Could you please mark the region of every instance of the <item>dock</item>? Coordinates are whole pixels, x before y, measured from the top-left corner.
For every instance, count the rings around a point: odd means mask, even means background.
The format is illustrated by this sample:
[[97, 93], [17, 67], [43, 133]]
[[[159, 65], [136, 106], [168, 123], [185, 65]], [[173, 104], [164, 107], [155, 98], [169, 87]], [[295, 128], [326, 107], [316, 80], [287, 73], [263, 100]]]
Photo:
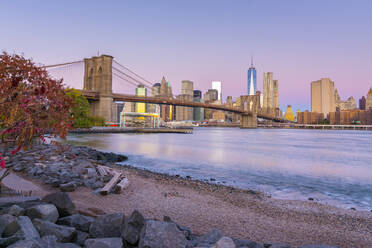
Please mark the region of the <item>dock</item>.
[[70, 133], [86, 134], [95, 133], [174, 133], [185, 134], [189, 134], [193, 133], [193, 128], [130, 128], [110, 127], [96, 127], [92, 128], [81, 128], [75, 129], [70, 131]]

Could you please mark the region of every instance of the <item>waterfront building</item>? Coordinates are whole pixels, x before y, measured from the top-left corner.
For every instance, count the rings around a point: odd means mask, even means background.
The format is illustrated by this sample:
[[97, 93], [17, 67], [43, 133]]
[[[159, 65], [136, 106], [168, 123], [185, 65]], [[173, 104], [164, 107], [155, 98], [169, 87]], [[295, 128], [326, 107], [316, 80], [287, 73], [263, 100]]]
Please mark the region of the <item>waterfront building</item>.
[[[193, 108], [193, 120], [195, 121], [199, 121], [199, 122], [204, 120], [204, 108], [196, 107], [197, 108]], [[202, 102], [202, 92], [199, 90], [194, 90], [193, 101], [196, 102]]]
[[257, 88], [257, 79], [256, 70], [253, 65], [253, 57], [251, 60], [251, 66], [248, 70], [248, 95], [255, 95]]
[[287, 108], [284, 118], [285, 119], [290, 121], [294, 121], [295, 119], [291, 105], [288, 105]]
[[298, 110], [297, 113], [297, 123], [300, 124], [319, 124], [323, 123], [324, 119], [324, 115], [323, 113], [311, 112], [307, 111], [301, 112]]
[[335, 99], [334, 82], [332, 81], [328, 78], [323, 78], [319, 80], [311, 82], [311, 106], [312, 112], [314, 112], [323, 113], [326, 117], [329, 112], [333, 112], [336, 110]]
[[361, 110], [365, 110], [366, 108], [366, 99], [363, 95], [362, 98], [359, 99], [359, 109]]
[[[135, 112], [142, 113], [146, 113], [147, 109], [146, 103], [141, 103], [137, 102], [136, 104], [135, 102]], [[147, 95], [147, 89], [141, 83], [136, 89], [136, 96], [141, 96], [146, 97]]]
[[217, 90], [218, 94], [218, 96], [217, 100], [221, 102], [219, 103], [222, 104], [222, 82], [220, 81], [212, 81], [212, 89], [213, 89]]
[[372, 86], [369, 90], [368, 95], [367, 93], [366, 104], [366, 110], [371, 109], [372, 109]]

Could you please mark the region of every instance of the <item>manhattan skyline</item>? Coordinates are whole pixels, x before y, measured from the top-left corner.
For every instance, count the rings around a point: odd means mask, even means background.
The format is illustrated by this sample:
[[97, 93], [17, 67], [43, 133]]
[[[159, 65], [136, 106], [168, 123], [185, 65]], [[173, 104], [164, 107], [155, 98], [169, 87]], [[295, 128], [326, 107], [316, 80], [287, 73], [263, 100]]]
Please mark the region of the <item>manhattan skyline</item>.
[[310, 109], [310, 82], [327, 76], [333, 81], [342, 99], [352, 96], [357, 99], [366, 94], [372, 83], [371, 60], [372, 51], [370, 47], [372, 36], [368, 31], [372, 18], [369, 13], [372, 6], [371, 1], [314, 1], [310, 2], [282, 1], [204, 1], [173, 2], [169, 1], [149, 2], [142, 1], [134, 2], [111, 1], [106, 5], [93, 0], [88, 3], [70, 1], [49, 3], [40, 1], [11, 1], [2, 3], [0, 48], [10, 53], [22, 53], [40, 63], [51, 64], [90, 57], [99, 53], [113, 55], [119, 61], [154, 83], [159, 82], [163, 75], [172, 83], [173, 91], [177, 93], [181, 92], [181, 80], [192, 80], [195, 84], [195, 88], [205, 92], [214, 80], [222, 81], [223, 96], [237, 96], [247, 94], [247, 72], [252, 54], [257, 71], [257, 89], [263, 91], [263, 72], [273, 72], [279, 81], [279, 100], [282, 110], [290, 103], [294, 110]]

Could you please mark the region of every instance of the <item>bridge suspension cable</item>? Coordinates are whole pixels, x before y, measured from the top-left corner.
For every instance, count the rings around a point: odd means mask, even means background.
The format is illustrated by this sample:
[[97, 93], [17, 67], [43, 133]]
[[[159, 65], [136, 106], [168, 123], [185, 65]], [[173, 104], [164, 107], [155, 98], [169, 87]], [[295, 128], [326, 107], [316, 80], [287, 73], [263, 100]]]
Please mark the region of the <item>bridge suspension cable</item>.
[[73, 64], [85, 62], [82, 60], [78, 60], [80, 61], [75, 61], [58, 64], [50, 65], [41, 66], [41, 68], [51, 68], [63, 66]]
[[[121, 64], [115, 60], [113, 60], [114, 62], [115, 63], [124, 69], [128, 71], [136, 76], [148, 84], [149, 87], [152, 87], [153, 85], [153, 83], [143, 77], [131, 70], [127, 67]], [[143, 84], [145, 84], [144, 82]]]
[[[141, 84], [142, 85], [143, 85], [150, 90], [152, 90], [152, 87], [149, 86], [140, 81], [125, 73], [119, 69], [115, 68], [117, 67], [112, 67], [112, 69], [119, 73], [120, 73], [126, 77], [130, 78], [132, 80], [131, 83], [136, 85], [137, 86]], [[126, 79], [122, 78], [124, 77], [119, 77], [117, 74], [115, 75], [122, 79], [128, 82], [130, 81]], [[134, 80], [137, 83], [133, 83]]]

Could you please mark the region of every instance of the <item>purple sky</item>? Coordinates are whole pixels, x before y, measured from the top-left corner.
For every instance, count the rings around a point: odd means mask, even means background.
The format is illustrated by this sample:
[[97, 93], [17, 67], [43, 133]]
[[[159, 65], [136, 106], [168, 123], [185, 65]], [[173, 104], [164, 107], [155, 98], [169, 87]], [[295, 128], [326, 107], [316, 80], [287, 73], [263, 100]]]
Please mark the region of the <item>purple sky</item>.
[[[159, 82], [163, 75], [171, 82], [174, 94], [180, 94], [181, 80], [186, 79], [194, 81], [194, 87], [204, 91], [211, 87], [211, 80], [220, 80], [223, 84], [223, 96], [239, 96], [247, 93], [247, 70], [250, 64], [250, 56], [254, 55], [254, 62], [258, 75], [258, 88], [262, 89], [263, 72], [270, 71], [274, 72], [274, 78], [279, 80], [279, 97], [281, 107], [285, 109], [287, 104], [292, 104], [294, 110], [310, 108], [310, 82], [325, 77], [331, 77], [343, 100], [352, 95], [357, 100], [367, 93], [372, 84], [372, 1], [346, 1], [338, 0], [300, 1], [296, 0], [250, 1], [121, 1], [24, 1], [14, 0], [1, 2], [0, 29], [0, 49], [10, 52], [22, 53], [40, 63], [51, 64], [76, 60], [96, 55], [97, 51], [114, 56], [116, 60], [132, 69], [152, 82]], [[64, 76], [67, 81], [75, 86], [82, 85], [81, 79], [71, 79], [71, 76]], [[77, 75], [71, 70], [79, 70], [76, 66], [63, 73]], [[126, 93], [133, 93], [133, 89], [129, 87]]]

